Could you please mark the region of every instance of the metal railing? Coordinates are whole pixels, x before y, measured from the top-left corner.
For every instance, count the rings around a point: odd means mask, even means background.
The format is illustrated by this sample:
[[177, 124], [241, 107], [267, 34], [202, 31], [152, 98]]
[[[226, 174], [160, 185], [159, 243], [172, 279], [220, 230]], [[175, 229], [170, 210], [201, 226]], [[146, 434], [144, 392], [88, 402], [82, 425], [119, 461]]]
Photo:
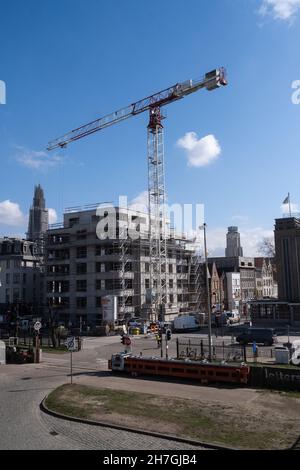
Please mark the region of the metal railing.
[[[257, 347], [257, 352], [254, 351], [252, 346], [235, 344], [226, 344], [225, 341], [219, 341], [212, 345], [212, 358], [214, 361], [235, 362], [272, 362], [275, 360], [274, 347]], [[204, 360], [208, 360], [209, 356], [209, 345], [207, 341], [203, 340], [196, 341], [194, 340], [177, 338], [177, 358], [180, 359]]]

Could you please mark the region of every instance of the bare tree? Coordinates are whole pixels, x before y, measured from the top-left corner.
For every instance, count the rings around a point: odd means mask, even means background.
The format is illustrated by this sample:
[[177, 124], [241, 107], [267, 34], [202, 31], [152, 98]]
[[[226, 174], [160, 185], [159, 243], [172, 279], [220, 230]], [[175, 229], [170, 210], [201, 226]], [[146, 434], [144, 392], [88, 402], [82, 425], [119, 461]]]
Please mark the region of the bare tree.
[[274, 258], [275, 256], [275, 248], [274, 239], [270, 237], [270, 238], [265, 237], [257, 246], [259, 253], [266, 257], [270, 258]]

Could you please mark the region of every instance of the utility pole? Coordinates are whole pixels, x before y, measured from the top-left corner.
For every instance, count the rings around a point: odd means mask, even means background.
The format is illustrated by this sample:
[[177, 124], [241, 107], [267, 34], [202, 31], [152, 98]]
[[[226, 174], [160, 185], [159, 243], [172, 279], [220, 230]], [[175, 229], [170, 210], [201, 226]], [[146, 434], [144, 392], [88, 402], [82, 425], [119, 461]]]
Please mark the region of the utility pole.
[[211, 319], [211, 306], [210, 291], [209, 287], [208, 268], [208, 258], [207, 253], [206, 232], [206, 223], [203, 224], [204, 236], [204, 241], [205, 261], [206, 281], [207, 301], [208, 322], [208, 329], [209, 349], [209, 361], [213, 360], [212, 359], [212, 340]]

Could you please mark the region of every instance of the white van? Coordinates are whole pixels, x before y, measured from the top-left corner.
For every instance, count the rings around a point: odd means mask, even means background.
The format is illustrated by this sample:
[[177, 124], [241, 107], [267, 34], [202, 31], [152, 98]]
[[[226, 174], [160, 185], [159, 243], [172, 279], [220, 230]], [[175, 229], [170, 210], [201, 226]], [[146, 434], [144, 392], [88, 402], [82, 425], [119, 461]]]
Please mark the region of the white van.
[[226, 312], [227, 317], [229, 325], [230, 324], [239, 323], [240, 321], [240, 317], [239, 313], [235, 312]]
[[174, 332], [179, 331], [177, 332], [182, 331], [195, 330], [199, 329], [199, 325], [196, 321], [194, 316], [185, 315], [181, 315], [174, 318], [173, 327]]

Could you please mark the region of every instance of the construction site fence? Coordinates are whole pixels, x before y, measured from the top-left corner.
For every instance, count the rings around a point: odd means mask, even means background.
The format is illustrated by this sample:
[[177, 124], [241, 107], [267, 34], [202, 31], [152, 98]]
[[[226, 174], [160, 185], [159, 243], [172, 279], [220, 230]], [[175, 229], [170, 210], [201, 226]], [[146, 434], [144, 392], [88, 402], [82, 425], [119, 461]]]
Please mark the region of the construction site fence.
[[[257, 347], [256, 352], [254, 351], [252, 346], [235, 344], [227, 344], [223, 341], [218, 341], [213, 340], [211, 350], [212, 360], [229, 362], [258, 362], [256, 361], [264, 362], [275, 360], [274, 347]], [[203, 360], [209, 360], [209, 345], [208, 341], [202, 340], [194, 341], [196, 340], [182, 339], [177, 338], [177, 358], [180, 359]]]
[[[22, 335], [17, 337], [13, 336], [2, 338], [7, 346], [17, 346], [28, 349], [35, 347], [36, 343], [36, 335]], [[45, 336], [39, 335], [39, 343], [40, 347], [52, 347], [52, 340], [49, 335]], [[57, 337], [57, 346], [60, 347], [65, 345], [66, 339], [65, 337]]]

